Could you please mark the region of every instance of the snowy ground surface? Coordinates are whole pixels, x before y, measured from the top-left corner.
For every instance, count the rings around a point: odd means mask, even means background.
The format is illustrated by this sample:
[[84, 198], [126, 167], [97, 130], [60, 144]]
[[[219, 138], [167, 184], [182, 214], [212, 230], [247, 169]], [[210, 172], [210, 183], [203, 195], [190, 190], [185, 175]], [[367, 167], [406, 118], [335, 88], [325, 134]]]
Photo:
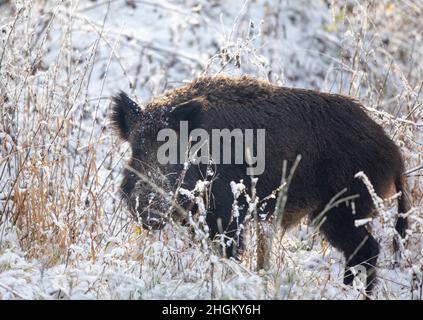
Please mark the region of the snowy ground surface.
[[0, 299], [362, 299], [362, 283], [356, 279], [354, 288], [342, 285], [344, 260], [341, 254], [327, 244], [314, 229], [303, 224], [291, 230], [273, 245], [271, 269], [256, 272], [255, 237], [252, 227], [241, 263], [219, 257], [207, 246], [192, 240], [184, 228], [168, 228], [160, 233], [147, 233], [130, 219], [118, 196], [121, 168], [129, 155], [128, 148], [112, 134], [108, 120], [111, 96], [121, 89], [127, 92], [142, 105], [154, 96], [203, 74], [253, 75], [278, 84], [347, 94], [361, 99], [374, 119], [383, 125], [396, 143], [401, 146], [407, 164], [410, 193], [413, 203], [409, 233], [400, 264], [394, 267], [392, 261], [392, 243], [395, 206], [387, 204], [378, 218], [370, 223], [383, 248], [378, 267], [379, 280], [374, 295], [379, 299], [422, 299], [423, 281], [423, 183], [421, 166], [423, 162], [422, 105], [423, 57], [423, 2], [419, 0], [398, 1], [272, 0], [230, 1], [216, 0], [134, 1], [77, 0], [71, 1], [0, 1]]

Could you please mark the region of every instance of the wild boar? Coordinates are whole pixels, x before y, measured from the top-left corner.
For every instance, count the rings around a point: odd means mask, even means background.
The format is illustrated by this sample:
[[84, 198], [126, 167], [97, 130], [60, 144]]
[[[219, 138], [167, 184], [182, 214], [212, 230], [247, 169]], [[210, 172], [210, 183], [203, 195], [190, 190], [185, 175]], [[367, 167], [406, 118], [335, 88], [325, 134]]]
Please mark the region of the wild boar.
[[[375, 278], [375, 268], [379, 252], [379, 245], [365, 225], [355, 226], [355, 220], [371, 217], [376, 211], [368, 190], [362, 181], [354, 176], [361, 171], [369, 178], [378, 196], [385, 197], [395, 191], [402, 193], [398, 201], [398, 209], [401, 214], [407, 212], [410, 206], [406, 195], [403, 160], [399, 149], [379, 125], [368, 116], [360, 103], [350, 97], [302, 89], [282, 87], [249, 77], [203, 77], [154, 99], [142, 108], [122, 92], [114, 97], [111, 119], [114, 127], [121, 138], [131, 144], [132, 156], [125, 171], [121, 189], [131, 211], [136, 217], [140, 217], [144, 226], [155, 229], [161, 228], [169, 217], [162, 214], [169, 210], [170, 201], [166, 193], [174, 192], [185, 163], [179, 156], [177, 163], [162, 163], [157, 155], [165, 140], [158, 137], [164, 128], [176, 131], [176, 137], [180, 138], [183, 124], [189, 135], [199, 129], [211, 136], [214, 130], [229, 130], [230, 134], [237, 130], [237, 134], [221, 137], [219, 141], [230, 139], [230, 157], [222, 160], [223, 146], [215, 159], [215, 173], [211, 189], [211, 198], [206, 220], [212, 238], [223, 233], [233, 239], [246, 214], [248, 206], [246, 200], [238, 199], [239, 219], [233, 219], [232, 208], [234, 199], [230, 182], [243, 180], [247, 188], [251, 188], [251, 172], [252, 162], [238, 157], [234, 145], [239, 134], [245, 134], [249, 130], [261, 130], [265, 132], [265, 141], [254, 140], [249, 151], [259, 167], [258, 157], [264, 160], [259, 171], [252, 175], [258, 178], [256, 193], [259, 199], [264, 199], [277, 189], [281, 182], [283, 160], [286, 160], [288, 170], [293, 166], [298, 155], [302, 156], [289, 187], [287, 200], [281, 223], [281, 228], [289, 228], [306, 216], [312, 219], [319, 217], [333, 197], [346, 187], [345, 197], [357, 195], [354, 204], [343, 202], [325, 212], [319, 229], [333, 246], [343, 252], [346, 260], [344, 284], [352, 284], [353, 276], [349, 268], [358, 265], [364, 265], [367, 275], [367, 291], [371, 292]], [[193, 189], [197, 181], [204, 178], [205, 163], [187, 169], [182, 185], [188, 189]], [[275, 199], [270, 197], [260, 209], [261, 213], [271, 217], [275, 207]], [[395, 226], [399, 234], [404, 238], [408, 219], [398, 216]], [[228, 256], [236, 255], [243, 241], [235, 241], [225, 250]], [[184, 153], [186, 145], [178, 141], [173, 152]], [[186, 204], [190, 200], [179, 197], [184, 208], [194, 208]], [[164, 193], [156, 193], [153, 186], [159, 186]], [[150, 181], [141, 178], [146, 176]]]

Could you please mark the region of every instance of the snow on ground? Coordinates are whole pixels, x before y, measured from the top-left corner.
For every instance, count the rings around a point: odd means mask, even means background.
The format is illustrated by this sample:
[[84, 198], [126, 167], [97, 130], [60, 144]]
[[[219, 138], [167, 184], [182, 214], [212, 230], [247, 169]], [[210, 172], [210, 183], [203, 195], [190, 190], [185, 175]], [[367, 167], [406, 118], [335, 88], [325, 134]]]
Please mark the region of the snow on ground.
[[302, 1], [277, 0], [223, 1], [218, 0], [134, 1], [35, 1], [1, 1], [0, 10], [0, 104], [1, 108], [0, 141], [0, 299], [362, 299], [362, 283], [356, 279], [354, 288], [343, 286], [342, 279], [344, 262], [341, 254], [327, 245], [311, 227], [301, 225], [288, 232], [280, 242], [274, 243], [271, 270], [256, 272], [255, 267], [255, 236], [251, 233], [241, 263], [218, 257], [212, 249], [198, 243], [181, 227], [168, 228], [160, 233], [147, 233], [128, 217], [118, 195], [121, 168], [128, 155], [127, 145], [121, 143], [111, 132], [107, 116], [110, 109], [110, 97], [121, 88], [143, 104], [152, 97], [203, 74], [251, 74], [282, 85], [309, 88], [352, 95], [362, 100], [373, 116], [402, 148], [410, 171], [408, 179], [414, 206], [408, 244], [400, 264], [394, 267], [392, 261], [392, 223], [395, 210], [391, 205], [381, 217], [372, 222], [377, 238], [382, 244], [376, 299], [421, 299], [423, 267], [422, 214], [422, 170], [414, 170], [422, 164], [422, 60], [423, 40], [421, 35], [423, 6], [420, 1], [408, 1], [401, 4], [384, 0], [371, 5], [366, 1]]

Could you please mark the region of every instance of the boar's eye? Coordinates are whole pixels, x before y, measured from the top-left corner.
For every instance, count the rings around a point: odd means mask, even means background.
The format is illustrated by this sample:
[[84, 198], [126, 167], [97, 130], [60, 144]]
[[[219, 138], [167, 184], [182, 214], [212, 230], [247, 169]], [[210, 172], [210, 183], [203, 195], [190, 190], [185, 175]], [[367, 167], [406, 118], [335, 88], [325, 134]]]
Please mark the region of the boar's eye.
[[175, 121], [189, 121], [189, 122], [193, 120], [204, 111], [206, 106], [205, 101], [204, 101], [200, 99], [193, 99], [186, 102], [180, 104], [174, 107], [171, 111], [172, 116]]
[[112, 109], [111, 118], [112, 125], [115, 129], [121, 138], [128, 141], [131, 131], [133, 131], [138, 119], [142, 112], [141, 108], [132, 100], [127, 96], [127, 94], [121, 91], [120, 93], [113, 97], [113, 105]]

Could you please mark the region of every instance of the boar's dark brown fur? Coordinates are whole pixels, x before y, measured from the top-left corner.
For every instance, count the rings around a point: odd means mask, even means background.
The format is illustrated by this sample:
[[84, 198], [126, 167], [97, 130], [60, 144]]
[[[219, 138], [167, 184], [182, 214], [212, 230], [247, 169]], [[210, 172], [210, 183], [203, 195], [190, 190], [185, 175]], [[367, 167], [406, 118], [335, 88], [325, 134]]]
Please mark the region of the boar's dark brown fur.
[[[375, 267], [380, 247], [365, 225], [355, 227], [355, 220], [371, 216], [376, 211], [369, 193], [362, 180], [353, 177], [361, 170], [368, 176], [377, 194], [385, 198], [394, 191], [402, 192], [398, 205], [399, 213], [408, 212], [409, 206], [405, 194], [403, 161], [399, 149], [384, 132], [383, 128], [374, 122], [366, 113], [360, 103], [348, 97], [307, 90], [280, 87], [267, 82], [245, 77], [235, 78], [221, 77], [201, 77], [191, 83], [157, 98], [141, 109], [122, 92], [114, 98], [112, 121], [120, 136], [131, 144], [132, 155], [121, 186], [122, 192], [135, 216], [140, 216], [144, 224], [153, 228], [159, 228], [164, 224], [154, 212], [165, 211], [168, 206], [164, 200], [153, 196], [151, 185], [142, 180], [135, 172], [140, 172], [166, 191], [172, 190], [183, 165], [160, 165], [156, 158], [158, 130], [165, 128], [178, 129], [179, 121], [188, 120], [190, 130], [197, 128], [210, 129], [266, 129], [265, 171], [259, 178], [256, 191], [261, 200], [270, 194], [280, 185], [283, 159], [287, 159], [289, 171], [298, 154], [302, 157], [289, 188], [287, 202], [282, 223], [284, 228], [297, 224], [305, 215], [315, 219], [335, 195], [346, 187], [348, 191], [341, 196], [360, 195], [354, 201], [356, 210], [353, 214], [350, 204], [342, 203], [326, 212], [320, 230], [331, 244], [344, 253], [346, 260], [344, 283], [351, 284], [354, 277], [348, 268], [362, 263], [367, 269], [367, 291], [371, 291], [375, 278]], [[242, 179], [248, 188], [250, 184], [250, 177], [246, 175], [246, 165], [217, 165], [216, 176], [212, 186], [212, 199], [207, 218], [211, 238], [222, 232], [219, 221], [228, 237], [235, 237], [237, 225], [231, 217], [231, 210], [234, 199], [229, 182]], [[184, 180], [184, 187], [192, 189], [201, 176], [199, 168], [190, 167]], [[397, 219], [396, 228], [400, 235], [404, 238], [408, 220], [401, 217]], [[240, 240], [226, 251], [229, 256], [233, 255], [241, 245]], [[240, 222], [245, 217], [247, 205], [240, 200]], [[270, 216], [274, 207], [274, 200], [269, 200], [264, 210]]]

